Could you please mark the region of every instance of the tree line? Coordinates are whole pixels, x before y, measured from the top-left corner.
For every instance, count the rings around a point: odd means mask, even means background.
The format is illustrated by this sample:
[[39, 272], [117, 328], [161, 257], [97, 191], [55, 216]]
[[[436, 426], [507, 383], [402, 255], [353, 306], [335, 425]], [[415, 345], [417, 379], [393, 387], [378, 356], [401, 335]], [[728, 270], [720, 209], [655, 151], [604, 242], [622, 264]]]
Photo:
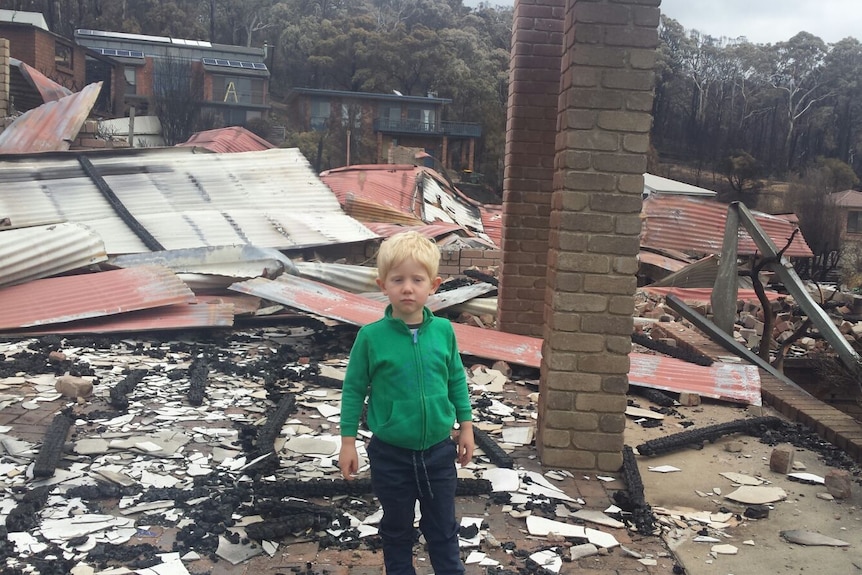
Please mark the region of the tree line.
[[[208, 40], [215, 43], [267, 47], [273, 102], [283, 102], [292, 86], [424, 96], [431, 91], [454, 102], [443, 111], [448, 121], [479, 122], [484, 136], [477, 150], [478, 170], [488, 175], [488, 183], [499, 189], [502, 184], [508, 70], [513, 10], [484, 3], [475, 8], [466, 7], [461, 0], [0, 0], [0, 7], [42, 12], [52, 31], [70, 38], [77, 27]], [[830, 45], [806, 31], [775, 44], [754, 44], [743, 38], [720, 38], [686, 28], [671, 18], [661, 17], [652, 140], [659, 157], [721, 172], [741, 196], [756, 193], [756, 177], [788, 177], [823, 166], [824, 157], [848, 165], [856, 175], [862, 171], [862, 44], [851, 37]], [[303, 134], [294, 134], [292, 140], [304, 143]], [[345, 157], [333, 151], [332, 158]]]

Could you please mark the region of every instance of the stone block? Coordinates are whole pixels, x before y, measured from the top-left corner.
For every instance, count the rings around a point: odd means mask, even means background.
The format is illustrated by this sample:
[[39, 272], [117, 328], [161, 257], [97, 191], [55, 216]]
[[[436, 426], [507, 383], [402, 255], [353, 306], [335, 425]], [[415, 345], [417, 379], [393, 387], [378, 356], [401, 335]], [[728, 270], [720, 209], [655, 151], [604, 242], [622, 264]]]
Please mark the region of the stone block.
[[843, 469], [831, 469], [825, 476], [825, 486], [830, 494], [837, 499], [849, 499], [851, 496], [852, 477], [848, 471]]
[[69, 375], [63, 375], [56, 379], [55, 386], [55, 390], [59, 393], [66, 397], [75, 398], [80, 398], [87, 397], [93, 393], [93, 386], [92, 382], [83, 378]]
[[791, 445], [781, 445], [773, 449], [770, 458], [770, 469], [776, 473], [785, 474], [785, 475], [791, 472], [795, 455], [795, 448]]

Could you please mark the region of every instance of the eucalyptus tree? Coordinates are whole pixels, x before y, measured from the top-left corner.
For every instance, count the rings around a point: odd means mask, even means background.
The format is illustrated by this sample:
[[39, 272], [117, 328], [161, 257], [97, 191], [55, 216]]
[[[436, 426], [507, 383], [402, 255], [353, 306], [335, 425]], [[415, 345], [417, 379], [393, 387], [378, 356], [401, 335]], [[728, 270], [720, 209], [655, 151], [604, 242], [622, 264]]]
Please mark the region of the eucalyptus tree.
[[784, 120], [784, 168], [793, 168], [796, 150], [794, 146], [799, 122], [819, 102], [829, 97], [833, 94], [824, 79], [824, 63], [827, 53], [827, 46], [823, 40], [807, 32], [800, 32], [789, 40], [775, 44], [768, 72], [768, 82], [778, 93], [782, 101]]

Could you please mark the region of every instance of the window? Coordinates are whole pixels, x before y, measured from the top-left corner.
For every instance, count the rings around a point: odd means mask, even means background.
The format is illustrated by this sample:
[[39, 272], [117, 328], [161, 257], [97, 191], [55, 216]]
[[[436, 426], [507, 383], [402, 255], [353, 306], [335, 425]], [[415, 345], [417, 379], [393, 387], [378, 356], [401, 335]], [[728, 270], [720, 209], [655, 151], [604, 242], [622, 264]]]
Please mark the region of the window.
[[136, 67], [132, 66], [124, 66], [125, 88], [125, 95], [133, 95], [137, 94], [136, 83]]
[[384, 129], [393, 129], [401, 127], [401, 106], [382, 103], [379, 109], [380, 123], [380, 127]]
[[331, 113], [331, 106], [329, 101], [320, 99], [313, 99], [311, 103], [310, 119], [311, 129], [315, 131], [321, 131], [325, 129]]
[[847, 233], [862, 233], [862, 211], [849, 211], [847, 215]]
[[357, 129], [361, 127], [361, 115], [362, 111], [359, 106], [350, 106], [346, 104], [342, 104], [341, 108], [342, 114], [341, 120], [343, 126], [350, 128], [355, 128]]
[[232, 104], [246, 104], [261, 105], [265, 104], [264, 84], [264, 80], [255, 78], [223, 76], [213, 76], [213, 91], [212, 100]]
[[71, 46], [59, 42], [55, 42], [55, 66], [69, 69], [73, 69], [73, 50]]
[[407, 111], [408, 124], [411, 129], [426, 132], [433, 131], [435, 128], [435, 114], [433, 109], [420, 108], [416, 107], [410, 107]]

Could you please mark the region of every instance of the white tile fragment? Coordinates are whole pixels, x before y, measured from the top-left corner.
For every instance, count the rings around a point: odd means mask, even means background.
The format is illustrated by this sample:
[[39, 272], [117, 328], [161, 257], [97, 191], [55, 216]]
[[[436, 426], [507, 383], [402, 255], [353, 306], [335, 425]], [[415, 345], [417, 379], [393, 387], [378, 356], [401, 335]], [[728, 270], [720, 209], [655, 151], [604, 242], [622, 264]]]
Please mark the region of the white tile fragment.
[[543, 568], [554, 573], [559, 573], [562, 566], [562, 559], [554, 550], [544, 550], [528, 556], [534, 561]]
[[793, 472], [786, 475], [790, 478], [807, 483], [818, 484], [825, 485], [825, 478], [812, 473], [800, 472]]
[[739, 473], [731, 472], [721, 472], [720, 475], [728, 479], [735, 484], [755, 486], [764, 484], [764, 480], [759, 478]]
[[526, 518], [526, 523], [528, 531], [531, 535], [540, 536], [548, 536], [551, 532], [564, 537], [569, 537], [586, 538], [586, 531], [583, 526], [551, 520], [546, 518], [531, 515]]
[[664, 465], [660, 466], [648, 466], [648, 470], [653, 472], [664, 473], [678, 472], [682, 470], [672, 465]]
[[626, 524], [606, 515], [603, 512], [595, 510], [582, 509], [577, 511], [573, 515], [574, 517], [587, 522], [594, 523], [614, 528], [624, 528]]
[[779, 487], [769, 486], [742, 486], [733, 492], [724, 496], [728, 499], [742, 503], [749, 504], [765, 504], [783, 500], [787, 498], [786, 492]]

